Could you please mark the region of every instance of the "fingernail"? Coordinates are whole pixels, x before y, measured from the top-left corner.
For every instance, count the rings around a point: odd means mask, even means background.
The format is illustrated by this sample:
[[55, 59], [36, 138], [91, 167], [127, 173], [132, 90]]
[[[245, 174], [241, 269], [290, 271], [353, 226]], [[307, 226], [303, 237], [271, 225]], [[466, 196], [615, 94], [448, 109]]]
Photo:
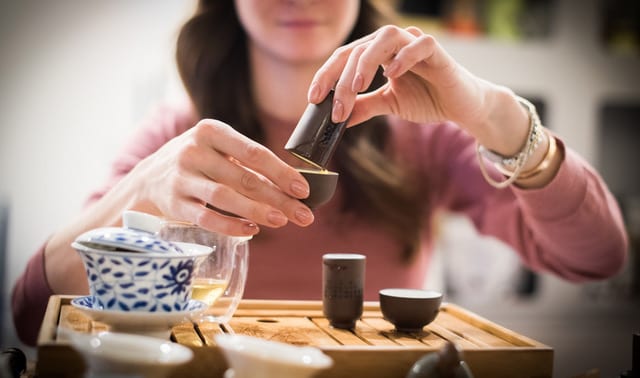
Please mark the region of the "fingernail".
[[363, 76], [359, 73], [357, 73], [352, 84], [352, 91], [357, 92], [359, 92], [363, 90], [364, 80]]
[[301, 223], [305, 225], [309, 224], [313, 221], [314, 217], [312, 212], [309, 210], [305, 208], [301, 208], [296, 210], [295, 215], [297, 220]]
[[297, 180], [292, 182], [291, 186], [291, 190], [296, 197], [299, 198], [307, 198], [309, 194], [309, 188], [307, 184]]
[[287, 218], [282, 212], [278, 211], [270, 211], [267, 215], [267, 219], [272, 225], [277, 226], [281, 226], [287, 223], [288, 219]]
[[342, 103], [338, 100], [335, 100], [333, 105], [332, 114], [332, 121], [335, 123], [341, 122], [342, 120], [343, 111], [343, 107]]
[[258, 226], [254, 223], [244, 223], [243, 227], [246, 233], [253, 235], [258, 233], [259, 231], [259, 230]]
[[315, 83], [312, 83], [309, 92], [309, 101], [313, 103], [319, 102], [322, 99], [318, 98], [320, 97], [320, 87], [317, 82], [313, 82]]

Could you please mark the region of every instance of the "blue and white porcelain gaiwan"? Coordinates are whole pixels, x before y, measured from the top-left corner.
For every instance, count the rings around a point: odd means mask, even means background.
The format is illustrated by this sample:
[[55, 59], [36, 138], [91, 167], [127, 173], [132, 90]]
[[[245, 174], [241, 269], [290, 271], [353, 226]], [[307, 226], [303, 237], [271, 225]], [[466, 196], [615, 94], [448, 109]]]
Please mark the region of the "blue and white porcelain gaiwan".
[[123, 227], [107, 227], [91, 230], [77, 237], [72, 246], [80, 255], [85, 267], [94, 308], [105, 310], [149, 312], [179, 312], [187, 310], [191, 297], [194, 273], [199, 265], [212, 251], [212, 247], [188, 243], [170, 242], [162, 239], [155, 233], [139, 229]]

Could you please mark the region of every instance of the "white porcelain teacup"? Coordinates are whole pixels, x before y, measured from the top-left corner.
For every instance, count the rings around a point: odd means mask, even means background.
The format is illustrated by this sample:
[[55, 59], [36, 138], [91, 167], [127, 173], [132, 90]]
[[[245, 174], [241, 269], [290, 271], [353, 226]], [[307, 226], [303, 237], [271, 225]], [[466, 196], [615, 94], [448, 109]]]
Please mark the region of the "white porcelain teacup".
[[179, 344], [153, 337], [120, 333], [104, 332], [97, 334], [89, 334], [77, 332], [68, 329], [60, 328], [59, 332], [62, 337], [68, 339], [71, 343], [72, 347], [80, 353], [87, 364], [86, 377], [150, 377], [157, 378], [169, 375], [174, 368], [190, 361], [193, 357], [193, 352], [188, 348]]
[[230, 367], [224, 378], [268, 378], [272, 377], [287, 378], [301, 378], [312, 377], [317, 373], [332, 366], [333, 360], [318, 348], [307, 346], [302, 347], [275, 341], [267, 340], [251, 336], [243, 335], [217, 334], [214, 339], [221, 349]]

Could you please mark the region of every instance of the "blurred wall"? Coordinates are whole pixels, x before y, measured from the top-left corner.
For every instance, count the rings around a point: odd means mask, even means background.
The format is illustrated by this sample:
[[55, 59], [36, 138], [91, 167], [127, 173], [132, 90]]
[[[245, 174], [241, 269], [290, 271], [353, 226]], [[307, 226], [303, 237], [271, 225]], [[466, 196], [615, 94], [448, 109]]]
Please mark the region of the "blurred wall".
[[[179, 85], [174, 73], [173, 54], [178, 27], [193, 8], [194, 1], [174, 0], [116, 0], [112, 1], [90, 0], [22, 0], [0, 2], [0, 167], [0, 196], [8, 199], [10, 210], [8, 250], [9, 254], [2, 300], [8, 304], [11, 286], [23, 269], [28, 259], [55, 229], [78, 213], [90, 190], [103, 181], [116, 151], [153, 104], [172, 95]], [[5, 317], [2, 346], [16, 344], [8, 312]]]

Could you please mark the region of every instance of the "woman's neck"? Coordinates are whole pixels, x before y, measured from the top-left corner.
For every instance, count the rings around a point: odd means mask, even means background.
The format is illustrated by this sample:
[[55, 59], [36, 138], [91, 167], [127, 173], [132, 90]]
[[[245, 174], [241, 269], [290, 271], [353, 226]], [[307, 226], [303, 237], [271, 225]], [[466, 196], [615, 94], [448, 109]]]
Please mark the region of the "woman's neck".
[[251, 47], [249, 52], [253, 87], [252, 88], [258, 108], [268, 114], [279, 119], [292, 121], [299, 119], [308, 104], [307, 97], [308, 89], [314, 74], [322, 63], [304, 63], [294, 64], [268, 55], [256, 48]]

